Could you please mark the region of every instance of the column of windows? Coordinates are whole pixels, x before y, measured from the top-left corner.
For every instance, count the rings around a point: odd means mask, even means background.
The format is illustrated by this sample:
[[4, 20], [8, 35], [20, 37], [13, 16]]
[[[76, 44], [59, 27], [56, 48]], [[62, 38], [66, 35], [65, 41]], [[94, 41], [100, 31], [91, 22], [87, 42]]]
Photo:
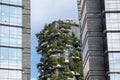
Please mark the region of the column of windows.
[[120, 57], [120, 31], [119, 33], [120, 29], [120, 12], [119, 14], [120, 8], [120, 0], [105, 0], [105, 10], [106, 14], [105, 12], [106, 18], [106, 22], [107, 38], [108, 53], [109, 65], [109, 69], [110, 75], [109, 73], [110, 79], [111, 80], [119, 80], [120, 74], [115, 74], [120, 72], [120, 61], [119, 63]]
[[[0, 4], [0, 80], [22, 80], [22, 7], [19, 6], [22, 6], [22, 0], [0, 0], [0, 3], [2, 3], [4, 4]], [[14, 6], [15, 5], [17, 6]]]

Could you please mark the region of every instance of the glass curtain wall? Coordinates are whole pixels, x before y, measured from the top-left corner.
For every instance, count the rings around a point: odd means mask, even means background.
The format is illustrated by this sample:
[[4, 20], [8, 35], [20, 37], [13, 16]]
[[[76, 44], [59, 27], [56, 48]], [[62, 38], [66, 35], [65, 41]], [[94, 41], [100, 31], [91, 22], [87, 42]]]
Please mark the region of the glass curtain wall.
[[105, 0], [105, 9], [106, 21], [107, 37], [108, 50], [109, 64], [109, 72], [110, 80], [119, 80], [120, 76], [120, 0]]
[[0, 0], [0, 80], [22, 80], [22, 0]]

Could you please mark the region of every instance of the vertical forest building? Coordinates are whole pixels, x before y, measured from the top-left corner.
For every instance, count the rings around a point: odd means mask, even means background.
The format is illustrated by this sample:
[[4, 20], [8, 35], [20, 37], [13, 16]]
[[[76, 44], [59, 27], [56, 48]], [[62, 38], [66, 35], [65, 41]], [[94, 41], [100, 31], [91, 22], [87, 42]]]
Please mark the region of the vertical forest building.
[[44, 29], [39, 33], [36, 34], [37, 40], [38, 38], [38, 44], [37, 51], [40, 55], [41, 53], [41, 57], [40, 61], [37, 66], [40, 73], [39, 80], [83, 80], [82, 73], [82, 64], [80, 50], [80, 41], [77, 36], [78, 36], [77, 34], [75, 35], [73, 31], [78, 31], [79, 33], [79, 25], [75, 23], [62, 21], [54, 21], [54, 22], [47, 25], [45, 25]]

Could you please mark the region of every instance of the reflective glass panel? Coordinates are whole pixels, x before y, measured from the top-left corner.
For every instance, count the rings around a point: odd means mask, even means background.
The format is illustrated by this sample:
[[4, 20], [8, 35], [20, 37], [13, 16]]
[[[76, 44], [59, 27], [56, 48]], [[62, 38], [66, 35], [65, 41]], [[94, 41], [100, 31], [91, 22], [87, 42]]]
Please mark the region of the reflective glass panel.
[[109, 53], [109, 62], [110, 72], [120, 72], [120, 53]]
[[120, 78], [120, 74], [110, 74], [110, 80], [119, 80]]
[[22, 69], [22, 49], [10, 48], [0, 47], [0, 68], [9, 68], [18, 69]]
[[[0, 12], [0, 23], [4, 24], [15, 25], [22, 26], [22, 8], [21, 7], [17, 7], [4, 5], [0, 5], [0, 9], [1, 7]], [[14, 0], [14, 1], [15, 1], [16, 0]]]
[[22, 0], [0, 0], [0, 2], [10, 4], [18, 5], [22, 5]]
[[0, 76], [1, 74], [0, 79], [1, 80], [22, 80], [22, 71], [10, 70], [0, 70]]
[[107, 11], [111, 11], [112, 10], [113, 11], [120, 10], [120, 0], [105, 0], [105, 10]]
[[108, 51], [120, 51], [120, 33], [107, 33], [107, 41], [108, 47]]
[[8, 46], [21, 47], [22, 47], [22, 28], [12, 27], [4, 26], [0, 26], [0, 45]]
[[109, 30], [120, 30], [120, 13], [106, 13], [106, 29]]

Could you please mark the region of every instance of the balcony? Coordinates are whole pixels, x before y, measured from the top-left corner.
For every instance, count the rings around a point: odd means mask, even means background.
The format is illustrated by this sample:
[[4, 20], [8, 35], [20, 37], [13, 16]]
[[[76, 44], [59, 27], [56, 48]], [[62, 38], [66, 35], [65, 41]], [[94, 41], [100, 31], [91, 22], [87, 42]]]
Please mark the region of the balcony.
[[52, 53], [58, 53], [56, 52], [60, 53], [64, 53], [64, 51], [62, 50], [54, 49], [50, 50], [52, 49], [48, 50]]
[[43, 46], [48, 44], [48, 42], [43, 42], [40, 46], [42, 47]]
[[60, 35], [59, 31], [58, 33], [52, 33], [48, 36], [51, 37], [56, 37]]
[[42, 75], [41, 78], [46, 78], [50, 77], [50, 74], [44, 74], [46, 75]]
[[80, 73], [73, 71], [71, 71], [72, 74], [76, 76], [80, 76]]
[[71, 48], [73, 46], [66, 44], [67, 49], [68, 48]]
[[71, 58], [75, 60], [79, 60], [81, 58], [77, 56], [72, 56], [69, 58]]
[[66, 33], [70, 32], [70, 29], [66, 29], [62, 28], [60, 30], [64, 31]]
[[52, 69], [59, 69], [63, 67], [59, 64], [57, 64], [57, 65], [52, 67]]
[[77, 72], [75, 72], [75, 76], [79, 76], [81, 75]]
[[81, 51], [81, 48], [79, 47], [76, 48], [78, 49], [76, 50]]
[[75, 80], [72, 78], [66, 78], [69, 80]]
[[59, 63], [58, 65], [57, 63], [56, 68], [62, 68], [62, 67]]
[[51, 76], [53, 79], [58, 78], [58, 74], [52, 74]]
[[64, 63], [67, 64], [69, 63], [69, 60], [67, 59], [65, 59]]
[[41, 54], [42, 52], [42, 50], [39, 50], [38, 53]]

